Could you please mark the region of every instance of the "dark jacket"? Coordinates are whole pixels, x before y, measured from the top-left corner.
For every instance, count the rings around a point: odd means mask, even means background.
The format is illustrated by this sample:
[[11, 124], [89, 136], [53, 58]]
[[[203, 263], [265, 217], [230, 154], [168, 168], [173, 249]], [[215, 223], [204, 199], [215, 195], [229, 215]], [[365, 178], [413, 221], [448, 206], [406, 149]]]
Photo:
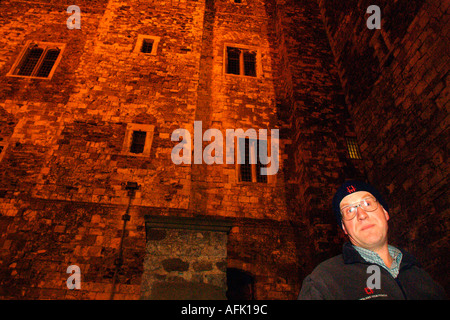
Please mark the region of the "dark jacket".
[[408, 253], [402, 250], [401, 251], [403, 255], [398, 276], [394, 279], [387, 270], [379, 265], [381, 282], [380, 289], [371, 289], [367, 288], [367, 280], [373, 273], [367, 273], [367, 268], [373, 264], [365, 261], [354, 248], [350, 243], [345, 243], [343, 247], [343, 253], [325, 261], [317, 266], [310, 275], [305, 278], [300, 292], [298, 298], [300, 300], [336, 300], [379, 299], [411, 299], [415, 300], [436, 299], [447, 299], [444, 289], [433, 281], [427, 272], [422, 269], [416, 259]]

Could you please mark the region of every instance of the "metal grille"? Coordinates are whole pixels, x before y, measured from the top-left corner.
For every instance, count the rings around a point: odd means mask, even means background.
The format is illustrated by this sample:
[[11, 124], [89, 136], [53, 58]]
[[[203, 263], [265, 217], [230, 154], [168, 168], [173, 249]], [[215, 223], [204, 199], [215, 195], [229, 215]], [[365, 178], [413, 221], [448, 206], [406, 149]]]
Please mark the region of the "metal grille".
[[[263, 164], [260, 162], [260, 158], [258, 155], [256, 166], [256, 181], [266, 183], [267, 181], [267, 175], [262, 175], [261, 172], [261, 168], [265, 168], [269, 165], [267, 164]], [[267, 153], [268, 148], [268, 144], [267, 140], [258, 140], [258, 146], [259, 150], [258, 150], [260, 153], [263, 152]]]
[[17, 72], [17, 75], [27, 76], [31, 76], [44, 50], [42, 48], [34, 47], [33, 48], [29, 48], [28, 51], [22, 61]]
[[141, 50], [141, 52], [146, 53], [150, 53], [152, 52], [153, 44], [153, 40], [151, 39], [143, 39]]
[[131, 154], [132, 153], [143, 153], [145, 144], [146, 136], [146, 132], [144, 131], [133, 131], [132, 141], [130, 149]]
[[346, 137], [349, 155], [351, 159], [362, 159], [357, 142], [356, 138], [352, 137]]
[[252, 168], [250, 162], [250, 147], [249, 138], [244, 138], [246, 139], [242, 139], [244, 143], [245, 148], [244, 149], [244, 155], [240, 155], [244, 158], [244, 163], [240, 164], [240, 171], [241, 181], [246, 181], [251, 182], [252, 180]]
[[263, 164], [258, 161], [256, 165], [256, 174], [257, 182], [260, 182], [267, 183], [267, 175], [261, 175], [261, 168], [265, 168], [268, 166]]
[[227, 59], [228, 57], [227, 66], [227, 73], [239, 75], [240, 73], [240, 50], [236, 48], [227, 47]]
[[244, 52], [244, 58], [243, 56], [244, 62], [244, 72], [246, 76], [256, 76], [256, 53], [252, 52]]
[[48, 77], [59, 55], [60, 51], [57, 49], [51, 49], [47, 51], [43, 61], [40, 67], [36, 76], [39, 77]]

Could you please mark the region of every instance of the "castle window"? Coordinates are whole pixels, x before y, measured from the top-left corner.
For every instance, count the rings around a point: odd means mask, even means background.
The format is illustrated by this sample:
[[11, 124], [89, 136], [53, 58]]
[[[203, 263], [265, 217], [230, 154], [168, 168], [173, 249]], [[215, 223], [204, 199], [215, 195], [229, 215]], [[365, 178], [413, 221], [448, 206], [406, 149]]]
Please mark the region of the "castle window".
[[150, 55], [156, 55], [157, 53], [157, 49], [160, 39], [160, 37], [139, 34], [138, 37], [134, 51], [136, 53], [142, 53]]
[[143, 40], [141, 48], [141, 52], [146, 53], [150, 53], [152, 52], [153, 44], [154, 40], [152, 39], [143, 39]]
[[351, 159], [362, 159], [357, 141], [355, 137], [346, 137], [347, 146], [348, 150], [349, 156]]
[[233, 46], [226, 46], [225, 55], [225, 69], [227, 74], [231, 74], [244, 76], [257, 77], [258, 73], [258, 60], [259, 52], [253, 48], [249, 48]]
[[153, 137], [154, 127], [153, 125], [141, 124], [129, 123], [126, 128], [124, 143], [122, 149], [122, 154], [136, 156], [149, 156], [151, 148]]
[[227, 73], [239, 75], [240, 73], [240, 50], [235, 48], [227, 48], [227, 52], [228, 58], [227, 63], [228, 61], [227, 68]]
[[60, 60], [65, 46], [64, 44], [59, 44], [40, 42], [36, 42], [28, 41], [7, 76], [32, 78], [47, 79], [51, 79]]
[[143, 153], [144, 150], [146, 137], [147, 133], [144, 131], [133, 131], [132, 138], [132, 140], [130, 150], [131, 153]]
[[[239, 181], [252, 182], [258, 182], [267, 183], [267, 175], [261, 175], [260, 170], [261, 168], [266, 166], [261, 163], [257, 155], [257, 146], [260, 142], [260, 140], [245, 138], [239, 138], [241, 143], [244, 145], [244, 154], [240, 154], [243, 163], [241, 164], [238, 163], [238, 175]], [[239, 147], [238, 150], [239, 153]]]

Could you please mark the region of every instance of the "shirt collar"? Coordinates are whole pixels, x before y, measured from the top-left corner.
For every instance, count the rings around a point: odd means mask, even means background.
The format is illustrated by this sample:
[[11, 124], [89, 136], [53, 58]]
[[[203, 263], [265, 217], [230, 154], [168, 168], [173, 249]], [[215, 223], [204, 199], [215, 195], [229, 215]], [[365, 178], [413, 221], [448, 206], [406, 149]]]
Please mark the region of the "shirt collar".
[[[345, 264], [360, 263], [367, 263], [350, 242], [343, 243], [343, 253], [342, 253]], [[402, 258], [400, 267], [401, 269], [415, 265], [420, 267], [419, 263], [414, 256], [410, 254], [406, 251], [401, 248], [395, 249], [399, 250], [402, 254]]]
[[382, 258], [375, 252], [364, 248], [352, 245], [354, 248], [361, 256], [366, 262], [378, 265], [382, 267], [388, 271], [395, 279], [398, 274], [402, 258], [402, 254], [400, 250], [388, 244], [388, 250], [389, 254], [393, 260], [390, 268], [386, 265]]

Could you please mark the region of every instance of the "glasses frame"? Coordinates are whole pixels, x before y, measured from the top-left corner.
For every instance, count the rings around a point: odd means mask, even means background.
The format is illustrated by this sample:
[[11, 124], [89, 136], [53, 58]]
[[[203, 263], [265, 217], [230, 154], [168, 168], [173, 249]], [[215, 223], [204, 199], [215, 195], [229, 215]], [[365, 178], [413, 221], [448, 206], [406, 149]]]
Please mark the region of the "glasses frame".
[[[357, 210], [356, 210], [354, 215], [350, 218], [345, 218], [343, 212], [344, 209], [350, 207], [354, 207], [355, 209], [358, 207], [359, 207], [366, 212], [371, 212], [375, 211], [378, 207], [378, 202], [376, 198], [371, 196], [367, 197], [366, 197], [357, 202], [345, 206], [341, 208], [340, 207], [341, 218], [346, 221], [349, 221], [353, 219], [357, 214]], [[374, 209], [370, 210], [365, 209], [362, 205], [363, 201], [364, 201], [368, 199], [373, 199], [376, 205]]]

